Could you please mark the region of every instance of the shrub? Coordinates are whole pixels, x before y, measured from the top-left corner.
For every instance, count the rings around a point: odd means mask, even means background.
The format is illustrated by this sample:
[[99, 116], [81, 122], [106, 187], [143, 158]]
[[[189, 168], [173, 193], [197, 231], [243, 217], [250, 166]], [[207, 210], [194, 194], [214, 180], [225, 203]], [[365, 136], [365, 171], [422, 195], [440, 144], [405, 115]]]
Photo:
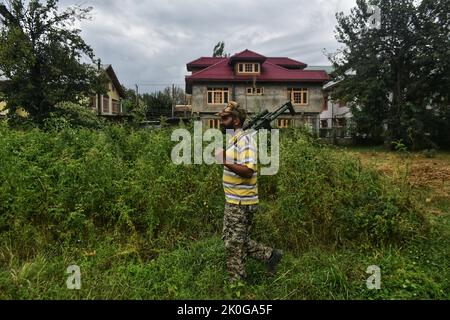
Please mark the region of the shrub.
[[90, 128], [97, 129], [101, 128], [105, 126], [105, 121], [101, 118], [97, 116], [96, 112], [89, 107], [68, 102], [58, 104], [55, 108], [55, 111], [50, 114], [48, 118], [44, 120], [44, 129], [49, 130], [55, 129], [60, 130], [66, 128]]
[[[170, 155], [175, 142], [170, 141], [171, 129], [151, 131], [135, 130], [118, 126], [109, 126], [100, 131], [60, 127], [59, 131], [46, 132], [36, 128], [25, 131], [12, 130], [2, 123], [0, 127], [0, 162], [2, 166], [0, 173], [0, 233], [1, 241], [12, 239], [23, 248], [39, 250], [33, 239], [43, 239], [37, 243], [51, 245], [64, 242], [90, 241], [101, 234], [118, 236], [126, 240], [140, 240], [149, 246], [174, 248], [178, 241], [208, 237], [221, 232], [224, 198], [221, 183], [221, 166], [176, 166], [171, 162]], [[316, 144], [312, 138], [294, 130], [282, 135], [280, 173], [273, 177], [260, 177], [261, 212], [257, 217], [256, 233], [265, 240], [276, 243], [297, 252], [310, 245], [377, 245], [383, 243], [401, 243], [422, 232], [425, 221], [412, 201], [407, 186], [381, 177], [374, 170], [362, 168], [359, 161], [332, 148]]]
[[267, 240], [280, 243], [281, 247], [288, 247], [299, 252], [311, 244], [332, 246], [337, 245], [376, 245], [388, 243], [401, 243], [424, 231], [426, 224], [423, 216], [412, 201], [409, 187], [401, 181], [393, 181], [383, 177], [371, 169], [362, 168], [359, 160], [332, 148], [318, 144], [296, 131], [292, 131], [290, 136], [284, 136], [281, 143], [280, 173], [274, 178], [266, 178], [261, 183], [271, 181], [263, 190], [262, 198], [273, 200], [265, 208], [266, 213], [261, 216], [260, 221], [266, 230], [260, 234], [268, 234]]

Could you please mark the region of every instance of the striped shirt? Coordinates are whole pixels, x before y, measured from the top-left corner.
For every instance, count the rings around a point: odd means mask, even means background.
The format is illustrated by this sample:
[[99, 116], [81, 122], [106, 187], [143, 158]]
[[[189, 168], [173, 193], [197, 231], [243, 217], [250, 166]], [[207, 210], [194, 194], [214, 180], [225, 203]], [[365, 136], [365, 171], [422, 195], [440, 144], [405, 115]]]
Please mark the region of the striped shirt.
[[255, 174], [250, 178], [245, 178], [238, 175], [225, 166], [224, 165], [223, 184], [226, 201], [231, 204], [244, 205], [255, 205], [259, 203], [258, 195], [257, 176], [257, 148], [256, 143], [252, 135], [239, 130], [229, 141], [226, 151], [226, 162], [231, 162], [235, 164], [239, 164], [244, 165], [253, 170]]

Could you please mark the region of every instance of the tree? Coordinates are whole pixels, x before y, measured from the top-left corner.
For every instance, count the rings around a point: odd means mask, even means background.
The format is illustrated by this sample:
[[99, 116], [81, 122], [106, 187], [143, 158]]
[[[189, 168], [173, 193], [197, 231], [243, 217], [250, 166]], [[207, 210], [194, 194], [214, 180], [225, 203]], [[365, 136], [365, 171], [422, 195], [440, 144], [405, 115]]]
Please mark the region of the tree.
[[186, 94], [184, 90], [181, 87], [177, 86], [171, 86], [173, 87], [168, 87], [163, 90], [164, 95], [165, 95], [171, 98], [172, 99], [172, 103], [176, 105], [181, 104], [185, 104], [186, 102]]
[[[384, 139], [390, 146], [394, 140], [401, 140], [411, 148], [416, 149], [433, 146], [435, 142], [445, 143], [444, 132], [448, 132], [449, 84], [449, 7], [448, 1], [440, 0], [436, 1], [424, 0], [419, 3], [413, 0], [399, 0], [372, 1], [358, 0], [356, 7], [352, 9], [350, 15], [346, 16], [342, 13], [337, 14], [336, 38], [344, 46], [330, 58], [335, 68], [336, 77], [341, 80], [335, 95], [348, 102], [354, 115], [357, 131]], [[378, 28], [367, 28], [367, 22], [371, 16], [370, 5], [376, 5], [381, 11], [381, 22]]]
[[219, 41], [214, 48], [213, 55], [213, 57], [226, 57], [226, 53], [224, 51], [225, 44], [223, 41]]
[[161, 91], [150, 93], [146, 93], [142, 95], [142, 99], [147, 108], [146, 113], [148, 119], [158, 119], [162, 116], [168, 117], [172, 117], [172, 109], [174, 105], [186, 103], [186, 95], [183, 89], [179, 87], [176, 86], [172, 87], [168, 87]]
[[171, 93], [171, 88], [169, 87], [164, 90], [165, 91], [160, 91], [152, 93], [143, 94], [142, 98], [147, 108], [147, 112], [146, 113], [147, 119], [151, 119], [158, 120], [161, 116], [170, 117], [172, 116], [173, 99]]
[[136, 91], [132, 89], [129, 89], [122, 85], [123, 92], [125, 93], [125, 96], [122, 102], [124, 112], [127, 113], [132, 112], [135, 108], [137, 105], [138, 101], [136, 95]]
[[[74, 27], [74, 23], [89, 18], [89, 12], [93, 8], [71, 7], [62, 12], [57, 7], [58, 0], [48, 0], [44, 2], [39, 0], [11, 0], [0, 4], [0, 17], [3, 23], [0, 27], [0, 69], [9, 80], [5, 86], [4, 92], [10, 114], [13, 114], [16, 108], [21, 107], [25, 109], [33, 120], [40, 124], [54, 110], [56, 105], [61, 102], [70, 102], [77, 103], [84, 97], [97, 93], [105, 93], [104, 78], [98, 70], [99, 61], [95, 60], [93, 49], [80, 37], [81, 30]], [[82, 60], [88, 61], [83, 64]]]

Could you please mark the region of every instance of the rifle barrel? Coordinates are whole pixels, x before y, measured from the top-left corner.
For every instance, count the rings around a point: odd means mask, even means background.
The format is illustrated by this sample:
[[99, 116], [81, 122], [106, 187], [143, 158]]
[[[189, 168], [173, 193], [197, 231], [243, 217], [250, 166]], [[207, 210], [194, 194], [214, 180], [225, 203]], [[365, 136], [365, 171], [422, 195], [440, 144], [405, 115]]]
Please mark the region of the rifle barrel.
[[270, 128], [270, 123], [279, 117], [288, 109], [293, 117], [295, 115], [295, 111], [291, 102], [289, 101], [283, 105], [275, 111], [271, 113], [270, 114], [268, 110], [266, 110], [252, 118], [250, 122], [242, 129], [246, 130], [252, 128], [256, 130], [258, 130], [264, 128]]

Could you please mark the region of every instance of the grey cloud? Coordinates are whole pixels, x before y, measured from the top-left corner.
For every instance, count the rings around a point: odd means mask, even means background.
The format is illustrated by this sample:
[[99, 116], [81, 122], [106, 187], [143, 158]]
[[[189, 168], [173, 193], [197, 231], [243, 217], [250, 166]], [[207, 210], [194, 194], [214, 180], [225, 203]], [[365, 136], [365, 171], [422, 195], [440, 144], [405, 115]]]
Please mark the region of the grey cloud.
[[92, 20], [80, 23], [84, 38], [94, 49], [97, 56], [101, 58], [103, 63], [112, 64], [122, 83], [127, 87], [133, 88], [135, 83], [152, 85], [141, 86], [144, 91], [160, 90], [172, 83], [184, 86], [184, 77], [187, 73], [186, 63], [202, 56], [211, 56], [214, 45], [219, 41], [225, 41], [225, 51], [232, 54], [247, 48], [268, 56], [287, 56], [309, 64], [329, 64], [321, 50], [333, 51], [339, 46], [334, 38], [335, 15], [337, 11], [347, 11], [355, 5], [355, 0], [318, 0], [314, 1], [300, 0], [257, 1], [253, 0], [171, 0], [149, 1], [125, 0], [121, 1], [89, 0], [78, 2], [71, 0], [63, 0], [59, 2], [62, 8], [68, 5], [81, 4], [93, 7]]

